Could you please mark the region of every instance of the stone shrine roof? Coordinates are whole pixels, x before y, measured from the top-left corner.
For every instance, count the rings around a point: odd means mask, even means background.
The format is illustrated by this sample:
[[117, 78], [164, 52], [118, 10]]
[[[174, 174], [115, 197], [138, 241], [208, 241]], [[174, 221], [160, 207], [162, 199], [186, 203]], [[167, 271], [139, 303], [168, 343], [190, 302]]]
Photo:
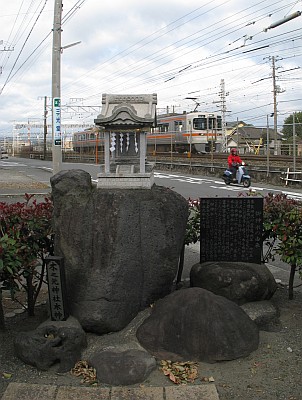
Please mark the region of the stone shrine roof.
[[94, 121], [96, 125], [102, 126], [106, 129], [131, 129], [155, 126], [156, 114], [157, 94], [103, 94], [102, 99], [102, 111]]

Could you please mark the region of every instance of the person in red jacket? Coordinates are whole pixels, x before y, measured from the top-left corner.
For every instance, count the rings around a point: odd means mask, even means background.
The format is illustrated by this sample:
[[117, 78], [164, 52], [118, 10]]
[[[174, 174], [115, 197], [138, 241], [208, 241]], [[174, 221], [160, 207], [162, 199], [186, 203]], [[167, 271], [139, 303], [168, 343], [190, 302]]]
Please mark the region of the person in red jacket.
[[232, 147], [231, 152], [228, 157], [228, 165], [229, 169], [232, 173], [233, 174], [233, 178], [236, 179], [236, 174], [238, 167], [238, 165], [242, 164], [242, 161], [240, 157], [237, 153], [237, 149]]

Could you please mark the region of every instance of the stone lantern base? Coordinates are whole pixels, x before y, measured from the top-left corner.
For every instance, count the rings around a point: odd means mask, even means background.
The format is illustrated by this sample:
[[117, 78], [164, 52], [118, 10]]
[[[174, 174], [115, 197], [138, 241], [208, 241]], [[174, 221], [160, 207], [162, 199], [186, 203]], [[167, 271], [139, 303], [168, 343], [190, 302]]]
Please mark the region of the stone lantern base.
[[121, 164], [117, 162], [112, 162], [110, 166], [110, 172], [105, 172], [105, 169], [103, 165], [103, 171], [97, 175], [97, 188], [124, 188], [134, 189], [139, 188], [146, 189], [150, 189], [154, 183], [154, 175], [153, 171], [154, 165], [151, 163], [145, 163], [145, 173], [140, 172], [139, 164], [135, 163]]

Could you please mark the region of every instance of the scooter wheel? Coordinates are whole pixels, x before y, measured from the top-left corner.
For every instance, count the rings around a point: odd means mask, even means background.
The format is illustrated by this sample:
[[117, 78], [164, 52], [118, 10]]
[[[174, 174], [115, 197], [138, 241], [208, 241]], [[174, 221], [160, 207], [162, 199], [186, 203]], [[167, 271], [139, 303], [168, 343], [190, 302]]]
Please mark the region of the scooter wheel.
[[250, 187], [251, 183], [250, 179], [243, 179], [243, 183], [242, 181], [244, 187], [246, 188]]

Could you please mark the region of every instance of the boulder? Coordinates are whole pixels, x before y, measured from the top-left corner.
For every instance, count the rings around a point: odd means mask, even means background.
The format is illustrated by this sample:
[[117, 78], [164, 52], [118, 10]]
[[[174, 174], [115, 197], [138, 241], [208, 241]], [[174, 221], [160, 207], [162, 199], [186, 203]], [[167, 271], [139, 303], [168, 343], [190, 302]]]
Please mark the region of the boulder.
[[77, 320], [70, 316], [66, 321], [47, 321], [40, 324], [36, 330], [25, 332], [19, 332], [14, 341], [14, 348], [16, 356], [25, 363], [33, 366], [42, 371], [48, 370], [54, 364], [59, 363], [59, 372], [66, 372], [73, 368], [76, 362], [81, 359], [82, 350], [87, 346], [86, 335]]
[[177, 291], [160, 300], [156, 303], [152, 313], [142, 324], [138, 329], [136, 335], [141, 345], [148, 351], [157, 358], [178, 361], [186, 360], [212, 362], [234, 359], [247, 356], [258, 348], [259, 338], [258, 327], [237, 304], [221, 296], [216, 295], [204, 289], [198, 288], [190, 288]]
[[124, 351], [120, 351], [116, 348], [111, 350], [105, 350], [95, 354], [89, 359], [89, 364], [96, 369], [97, 373], [98, 381], [112, 386], [129, 385], [144, 382], [150, 374], [156, 367], [156, 360], [148, 352], [135, 349], [131, 349]]
[[269, 301], [265, 300], [266, 301], [259, 301], [243, 304], [241, 307], [247, 314], [256, 324], [260, 330], [265, 331], [273, 332], [280, 331], [281, 325], [279, 318], [280, 313], [278, 309]]
[[165, 296], [171, 292], [185, 235], [188, 210], [187, 200], [170, 189], [155, 185], [150, 189], [102, 189], [92, 185], [90, 175], [82, 170], [60, 171], [51, 178], [52, 194], [54, 204], [53, 223], [55, 235], [55, 254], [64, 257], [66, 280], [70, 311], [80, 322], [84, 330], [101, 334], [121, 330], [136, 316], [138, 312], [158, 299]]
[[206, 262], [195, 264], [192, 268], [190, 274], [190, 281], [191, 287], [200, 287], [208, 290], [218, 295], [224, 296], [240, 305], [248, 302], [265, 300], [269, 300], [276, 291], [277, 287], [274, 277], [266, 265], [261, 264], [238, 262]]

